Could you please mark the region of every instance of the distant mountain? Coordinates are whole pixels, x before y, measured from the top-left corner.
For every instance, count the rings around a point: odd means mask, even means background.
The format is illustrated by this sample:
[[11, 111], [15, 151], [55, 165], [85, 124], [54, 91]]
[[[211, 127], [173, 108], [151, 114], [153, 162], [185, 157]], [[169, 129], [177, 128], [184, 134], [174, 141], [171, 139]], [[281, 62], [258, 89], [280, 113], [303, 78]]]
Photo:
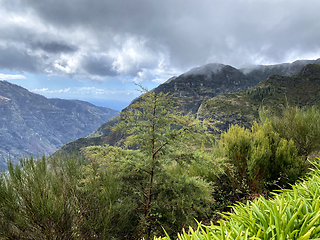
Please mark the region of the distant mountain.
[[[208, 100], [217, 96], [224, 96], [221, 94], [231, 94], [254, 87], [262, 81], [275, 74], [286, 76], [297, 74], [308, 64], [320, 64], [320, 59], [315, 60], [301, 60], [290, 63], [286, 63], [275, 65], [257, 66], [241, 69], [237, 69], [231, 66], [222, 64], [208, 64], [191, 70], [177, 77], [175, 76], [169, 79], [152, 91], [176, 94], [183, 103], [182, 108], [184, 112], [198, 113], [199, 109], [203, 102]], [[111, 132], [109, 127], [115, 124], [115, 120], [111, 120], [101, 126], [87, 138], [82, 138], [67, 144], [60, 151], [68, 154], [71, 150], [93, 145], [99, 145], [108, 144], [113, 145], [118, 144], [122, 137], [121, 133], [117, 132]], [[209, 116], [210, 109], [207, 113], [201, 112], [204, 116]], [[222, 129], [225, 129], [226, 124], [221, 124]], [[219, 114], [224, 115], [222, 109]], [[212, 109], [211, 114], [216, 114]], [[242, 117], [239, 121], [245, 121]], [[132, 101], [134, 102], [139, 100], [139, 98]], [[125, 110], [124, 111], [130, 108], [130, 104]], [[203, 107], [201, 111], [205, 111]], [[232, 121], [232, 123], [237, 121]]]
[[20, 156], [40, 153], [41, 154], [51, 154], [56, 151], [68, 142], [73, 141], [79, 138], [88, 136], [102, 124], [117, 114], [117, 111], [107, 108], [101, 107], [97, 107], [87, 102], [75, 100], [52, 99], [48, 99], [40, 95], [32, 93], [21, 87], [10, 83], [6, 81], [0, 81], [0, 168], [5, 166], [6, 160], [10, 153], [11, 159], [15, 160]]

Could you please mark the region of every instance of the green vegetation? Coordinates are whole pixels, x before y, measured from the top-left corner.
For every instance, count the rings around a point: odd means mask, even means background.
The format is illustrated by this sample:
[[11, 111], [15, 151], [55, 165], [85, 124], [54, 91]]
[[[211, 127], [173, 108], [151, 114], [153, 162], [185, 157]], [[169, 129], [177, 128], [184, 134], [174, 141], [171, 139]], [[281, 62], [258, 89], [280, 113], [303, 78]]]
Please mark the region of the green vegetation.
[[270, 121], [265, 121], [262, 125], [254, 121], [251, 131], [237, 125], [230, 126], [229, 130], [221, 135], [221, 139], [218, 144], [216, 152], [218, 157], [224, 157], [227, 163], [230, 163], [226, 170], [231, 184], [235, 190], [246, 192], [262, 193], [264, 191], [276, 186], [283, 188], [295, 182], [295, 181], [306, 174], [306, 166], [305, 161], [297, 157], [297, 150], [292, 140], [288, 141], [286, 139], [280, 138], [278, 133], [274, 132]]
[[278, 116], [282, 114], [282, 111], [287, 105], [300, 107], [311, 106], [319, 106], [320, 102], [320, 96], [319, 65], [306, 65], [299, 74], [289, 77], [277, 75], [272, 75], [266, 80], [261, 82], [255, 87], [232, 94], [222, 94], [204, 101], [201, 105], [198, 111], [198, 117], [205, 119], [210, 120], [219, 131], [219, 133], [226, 131], [230, 125], [234, 125], [237, 124], [249, 128], [254, 120], [259, 121], [259, 110], [263, 107]]
[[320, 111], [314, 106], [310, 108], [305, 107], [301, 108], [295, 107], [291, 107], [287, 106], [282, 113], [281, 117], [273, 116], [265, 110], [261, 111], [261, 115], [264, 119], [269, 116], [273, 128], [280, 136], [288, 140], [293, 140], [297, 146], [299, 155], [303, 155], [307, 157], [311, 153], [319, 149], [320, 145], [319, 138], [320, 140]]
[[[110, 236], [124, 238], [126, 235], [119, 231], [123, 225], [129, 227], [129, 223], [135, 218], [134, 212], [130, 211], [132, 207], [131, 203], [124, 200], [124, 202], [119, 202], [119, 196], [122, 184], [121, 182], [117, 182], [115, 178], [105, 172], [98, 172], [92, 168], [86, 172], [88, 164], [82, 159], [76, 156], [68, 158], [51, 158], [49, 162], [44, 158], [32, 159], [34, 158], [22, 159], [20, 165], [14, 166], [9, 162], [9, 173], [2, 173], [0, 180], [0, 216], [1, 220], [0, 231], [0, 238], [7, 239], [105, 239]], [[133, 231], [128, 230], [125, 234], [131, 235]], [[117, 221], [117, 225], [113, 224]]]
[[[119, 121], [114, 130], [122, 130], [128, 135], [122, 148], [109, 146], [97, 147], [90, 147], [85, 149], [86, 156], [100, 168], [106, 167], [108, 172], [124, 183], [126, 195], [130, 196], [130, 202], [135, 203], [135, 211], [138, 217], [136, 222], [131, 222], [138, 233], [147, 238], [157, 233], [161, 233], [163, 227], [171, 234], [193, 223], [195, 218], [208, 219], [213, 200], [212, 195], [213, 189], [211, 184], [203, 179], [189, 173], [192, 168], [200, 163], [208, 165], [206, 155], [199, 151], [201, 144], [208, 142], [205, 126], [188, 114], [183, 115], [179, 113], [173, 97], [162, 93], [156, 94], [151, 91], [146, 91], [139, 101], [131, 105], [132, 110], [122, 112]], [[128, 150], [129, 147], [137, 150]]]
[[[283, 111], [284, 124], [280, 129], [286, 128], [287, 136], [280, 132], [278, 118], [267, 112], [260, 111], [263, 122], [255, 122], [247, 129], [238, 125], [231, 125], [217, 140], [211, 132], [212, 126], [207, 121], [196, 119], [193, 115], [180, 113], [175, 96], [146, 90], [144, 95], [119, 116], [114, 125], [111, 134], [120, 134], [126, 137], [116, 146], [93, 146], [83, 149], [84, 158], [75, 154], [69, 157], [55, 155], [48, 158], [22, 158], [19, 166], [8, 162], [9, 173], [3, 172], [0, 177], [0, 239], [137, 239], [141, 238], [150, 239], [167, 233], [167, 239], [190, 227], [190, 233], [182, 232], [181, 239], [259, 239], [306, 239], [319, 236], [319, 201], [320, 197], [318, 193], [320, 172], [318, 163], [313, 163], [316, 169], [307, 181], [303, 181], [291, 190], [282, 190], [282, 194], [270, 199], [273, 189], [290, 188], [299, 178], [305, 175], [309, 163], [303, 157], [311, 152], [320, 150], [318, 144], [309, 144], [320, 136], [320, 128], [316, 128], [319, 111], [314, 108], [295, 109], [295, 116], [286, 113], [292, 108]], [[232, 211], [223, 215], [221, 220], [221, 211]], [[195, 219], [208, 225], [197, 224]], [[252, 202], [246, 202], [260, 196]]]
[[[250, 202], [238, 204], [232, 207], [233, 212], [223, 214], [223, 219], [216, 225], [212, 224], [208, 226], [200, 224], [196, 230], [190, 228], [188, 233], [184, 231], [177, 237], [182, 240], [191, 240], [195, 239], [200, 240], [204, 239], [209, 240], [218, 240], [222, 239], [229, 240], [247, 240], [252, 239], [260, 240], [264, 239], [266, 240], [295, 239], [299, 240], [316, 239], [320, 239], [320, 219], [319, 204], [320, 194], [319, 190], [320, 186], [320, 162], [313, 163], [315, 169], [302, 181], [293, 186], [293, 190], [282, 190], [280, 194], [276, 194], [272, 199], [267, 200], [262, 196]], [[154, 238], [160, 240], [169, 240], [169, 237]]]

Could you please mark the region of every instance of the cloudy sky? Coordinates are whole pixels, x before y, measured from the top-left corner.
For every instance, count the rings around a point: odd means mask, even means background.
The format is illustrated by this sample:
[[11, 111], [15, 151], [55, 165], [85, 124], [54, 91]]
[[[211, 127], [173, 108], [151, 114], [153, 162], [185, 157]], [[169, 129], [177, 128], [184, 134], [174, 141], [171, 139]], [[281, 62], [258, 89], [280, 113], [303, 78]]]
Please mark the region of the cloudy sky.
[[135, 97], [139, 95], [133, 82], [138, 82], [150, 89], [155, 87], [172, 76], [180, 74], [192, 68], [209, 63], [224, 63], [239, 68], [254, 64], [274, 64], [302, 59], [316, 59], [320, 57], [320, 0], [135, 0], [0, 0], [0, 79], [15, 83], [37, 93], [50, 97], [87, 100], [97, 104], [121, 110]]

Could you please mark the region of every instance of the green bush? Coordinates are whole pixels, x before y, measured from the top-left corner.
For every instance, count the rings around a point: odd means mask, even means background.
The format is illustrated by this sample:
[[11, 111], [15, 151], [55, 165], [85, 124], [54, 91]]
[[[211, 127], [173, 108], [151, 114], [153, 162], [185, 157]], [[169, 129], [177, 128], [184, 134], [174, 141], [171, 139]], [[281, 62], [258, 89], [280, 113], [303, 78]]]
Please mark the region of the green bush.
[[201, 150], [208, 140], [206, 129], [202, 123], [189, 114], [184, 115], [179, 111], [174, 97], [170, 95], [161, 93], [157, 94], [147, 90], [140, 100], [130, 105], [130, 109], [121, 113], [118, 123], [113, 130], [122, 130], [127, 136], [122, 147], [102, 146], [89, 147], [84, 149], [86, 157], [91, 160], [92, 164], [99, 167], [99, 172], [109, 171], [111, 176], [115, 176], [122, 185], [120, 199], [126, 196], [128, 201], [133, 203], [132, 211], [136, 212], [137, 220], [130, 222], [131, 228], [136, 230], [132, 238], [139, 236], [148, 238], [155, 234], [161, 233], [164, 227], [169, 234], [174, 234], [182, 228], [194, 223], [193, 218], [209, 220], [213, 201], [212, 194], [214, 190], [208, 178], [214, 178], [215, 174], [219, 172], [220, 167], [211, 167], [202, 171], [199, 166], [209, 166], [213, 164], [212, 156]]
[[297, 179], [305, 174], [307, 165], [301, 158], [297, 157], [297, 150], [292, 140], [288, 141], [280, 137], [278, 133], [274, 132], [270, 121], [265, 121], [262, 125], [254, 121], [251, 131], [236, 125], [230, 127], [227, 132], [221, 134], [221, 139], [218, 143], [216, 152], [218, 157], [225, 158], [228, 164], [226, 171], [229, 177], [231, 183], [234, 188], [243, 192], [253, 192], [260, 193], [277, 185], [281, 187], [294, 183]]
[[52, 239], [56, 238], [63, 239], [72, 239], [73, 235], [72, 226], [72, 217], [74, 206], [72, 199], [70, 197], [69, 187], [66, 181], [64, 181], [65, 176], [61, 175], [57, 177], [54, 172], [50, 171], [44, 157], [41, 159], [33, 159], [32, 157], [20, 160], [20, 165], [13, 166], [9, 161], [8, 166], [9, 173], [2, 173], [0, 179], [0, 215], [1, 221], [0, 236], [10, 239]]
[[271, 122], [273, 129], [283, 138], [287, 139], [288, 141], [293, 140], [298, 150], [298, 155], [307, 157], [311, 153], [314, 151], [320, 150], [320, 112], [316, 106], [310, 107], [306, 107], [300, 108], [287, 106], [283, 111], [282, 116], [274, 116], [264, 109], [261, 110], [260, 113], [262, 120], [269, 119]]
[[[232, 207], [234, 212], [223, 214], [223, 219], [215, 226], [212, 222], [209, 227], [198, 223], [198, 228], [194, 230], [190, 227], [188, 233], [184, 230], [182, 234], [178, 234], [178, 239], [182, 240], [201, 239], [211, 240], [215, 239], [218, 240], [222, 239], [229, 240], [247, 240], [251, 239], [260, 240], [270, 240], [295, 239], [299, 240], [316, 239], [320, 238], [320, 182], [320, 163], [313, 163], [315, 168], [306, 179], [294, 185], [292, 190], [282, 190], [279, 194], [275, 194], [273, 199], [267, 200], [263, 197], [259, 197], [253, 201], [249, 201], [245, 204], [239, 204]], [[168, 240], [171, 238], [167, 237], [154, 238], [160, 240]]]
[[47, 159], [45, 157], [36, 159], [31, 157], [20, 160], [20, 165], [14, 165], [9, 161], [8, 165], [9, 173], [3, 172], [0, 177], [0, 238], [9, 239], [107, 239], [111, 237], [116, 238], [130, 238], [136, 230], [129, 224], [137, 220], [134, 203], [126, 200], [122, 193], [123, 187], [122, 183], [107, 171], [98, 173], [94, 167], [88, 167], [86, 162], [81, 158], [73, 157], [58, 157]]

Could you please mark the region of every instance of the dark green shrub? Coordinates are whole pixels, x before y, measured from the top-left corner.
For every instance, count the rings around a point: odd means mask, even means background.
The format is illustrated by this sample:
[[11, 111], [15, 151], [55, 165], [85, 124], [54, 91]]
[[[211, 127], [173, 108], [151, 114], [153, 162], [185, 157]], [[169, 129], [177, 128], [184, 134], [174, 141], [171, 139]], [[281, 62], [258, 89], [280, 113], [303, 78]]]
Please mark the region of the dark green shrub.
[[278, 117], [277, 116], [273, 116], [265, 111], [261, 114], [265, 118], [269, 118], [271, 122], [273, 129], [283, 138], [289, 140], [293, 140], [297, 147], [299, 156], [303, 155], [306, 157], [312, 152], [320, 149], [320, 112], [315, 106], [311, 107], [305, 107], [301, 108], [295, 107], [291, 107], [287, 106], [283, 111], [282, 116]]

